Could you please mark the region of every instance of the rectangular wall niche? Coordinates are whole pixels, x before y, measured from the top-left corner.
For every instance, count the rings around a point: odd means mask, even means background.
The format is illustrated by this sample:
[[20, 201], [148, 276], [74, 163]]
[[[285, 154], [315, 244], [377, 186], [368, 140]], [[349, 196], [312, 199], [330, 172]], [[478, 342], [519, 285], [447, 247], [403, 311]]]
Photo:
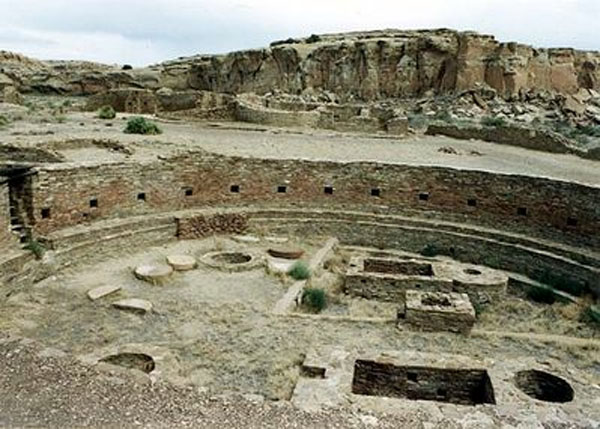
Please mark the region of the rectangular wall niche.
[[415, 400], [427, 400], [466, 405], [489, 404], [495, 404], [494, 390], [487, 372], [481, 369], [450, 369], [429, 367], [407, 366], [399, 366], [388, 363], [382, 363], [366, 360], [355, 360], [352, 393], [360, 395], [388, 397]]

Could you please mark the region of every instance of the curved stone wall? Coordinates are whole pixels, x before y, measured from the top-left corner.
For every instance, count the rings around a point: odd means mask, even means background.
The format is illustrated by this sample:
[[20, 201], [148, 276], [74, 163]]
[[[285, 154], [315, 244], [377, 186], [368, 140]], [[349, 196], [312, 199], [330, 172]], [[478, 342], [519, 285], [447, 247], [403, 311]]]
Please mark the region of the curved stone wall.
[[30, 221], [36, 233], [41, 235], [90, 221], [194, 208], [250, 206], [269, 207], [304, 207], [340, 209], [431, 217], [484, 226], [594, 249], [600, 249], [600, 188], [596, 187], [541, 178], [437, 167], [423, 167], [362, 162], [342, 163], [318, 161], [259, 159], [232, 157], [203, 153], [193, 153], [148, 164], [120, 163], [84, 167], [66, 164], [43, 166], [33, 180], [33, 217]]
[[[32, 207], [27, 210], [29, 226], [60, 254], [83, 257], [99, 242], [126, 240], [136, 234], [148, 237], [148, 243], [174, 239], [177, 229], [176, 210], [199, 214], [209, 209], [249, 214], [248, 226], [284, 233], [333, 235], [346, 244], [404, 249], [419, 253], [426, 245], [434, 245], [459, 260], [508, 270], [541, 280], [546, 271], [571, 278], [597, 290], [600, 271], [600, 259], [594, 251], [600, 248], [600, 187], [539, 178], [436, 167], [411, 166], [361, 162], [341, 163], [321, 161], [253, 159], [196, 152], [146, 164], [122, 163], [84, 166], [65, 163], [40, 166], [31, 180]], [[8, 235], [1, 235], [3, 247], [12, 238]]]

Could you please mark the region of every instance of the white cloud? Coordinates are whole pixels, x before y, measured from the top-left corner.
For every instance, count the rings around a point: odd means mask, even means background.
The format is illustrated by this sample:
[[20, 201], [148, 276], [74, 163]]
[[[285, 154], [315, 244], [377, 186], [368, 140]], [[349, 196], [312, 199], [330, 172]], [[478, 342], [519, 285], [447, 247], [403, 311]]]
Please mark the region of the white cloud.
[[416, 1], [382, 0], [240, 0], [227, 1], [191, 0], [64, 0], [19, 0], [0, 0], [0, 49], [14, 50], [39, 58], [84, 59], [140, 65], [192, 54], [222, 52], [266, 45], [272, 40], [315, 33], [387, 28], [431, 28], [446, 27], [494, 34], [501, 40], [510, 40], [542, 46], [571, 46], [583, 49], [600, 49], [600, 41], [597, 36], [597, 23], [600, 19], [600, 2], [596, 0], [423, 0]]

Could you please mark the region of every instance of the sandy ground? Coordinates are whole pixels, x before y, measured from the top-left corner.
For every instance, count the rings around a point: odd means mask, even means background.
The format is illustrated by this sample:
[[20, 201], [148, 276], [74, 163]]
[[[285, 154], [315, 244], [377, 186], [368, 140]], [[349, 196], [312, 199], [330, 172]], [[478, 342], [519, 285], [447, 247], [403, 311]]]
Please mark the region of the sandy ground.
[[[572, 363], [579, 368], [600, 372], [597, 350], [574, 347], [552, 347], [532, 341], [497, 338], [492, 339], [443, 334], [421, 334], [398, 329], [395, 323], [372, 323], [274, 316], [271, 309], [285, 293], [291, 281], [283, 282], [279, 276], [268, 275], [264, 268], [234, 273], [223, 272], [206, 267], [183, 273], [175, 273], [165, 286], [154, 286], [135, 278], [131, 271], [139, 264], [163, 261], [166, 254], [185, 253], [198, 257], [213, 249], [265, 251], [268, 245], [245, 245], [224, 238], [172, 243], [138, 252], [124, 252], [105, 261], [65, 271], [37, 284], [33, 289], [13, 293], [0, 307], [0, 330], [23, 337], [35, 339], [50, 347], [81, 356], [96, 352], [107, 347], [139, 343], [167, 349], [177, 357], [178, 369], [166, 378], [178, 385], [192, 385], [199, 391], [211, 394], [235, 393], [254, 394], [273, 400], [290, 399], [304, 357], [309, 350], [333, 344], [349, 350], [387, 349], [392, 350], [412, 349], [428, 352], [459, 353], [481, 358], [492, 355], [510, 357], [533, 356], [561, 359], [577, 359]], [[584, 336], [588, 331], [578, 329], [578, 323], [558, 319], [555, 313], [515, 300], [491, 307], [476, 329], [495, 330], [510, 323], [510, 331], [525, 332], [535, 327], [534, 331]], [[117, 299], [135, 297], [152, 301], [154, 311], [144, 316], [116, 310], [110, 304]], [[393, 307], [342, 300], [351, 315], [371, 317], [381, 311], [393, 313]], [[118, 294], [92, 303], [86, 296], [86, 290], [106, 284], [123, 286]], [[310, 256], [326, 239], [300, 243]], [[324, 314], [336, 314], [335, 305]], [[533, 319], [523, 316], [532, 313]]]
[[[117, 119], [108, 121], [99, 120], [91, 113], [65, 113], [61, 123], [54, 122], [42, 123], [30, 120], [16, 121], [9, 127], [0, 130], [0, 140], [5, 143], [29, 146], [41, 146], [71, 139], [112, 139], [132, 146], [135, 153], [131, 156], [117, 152], [88, 147], [77, 150], [64, 150], [67, 159], [75, 162], [150, 161], [160, 155], [167, 155], [192, 148], [200, 148], [220, 154], [279, 159], [301, 159], [347, 161], [374, 161], [414, 165], [445, 166], [460, 169], [482, 170], [510, 174], [530, 175], [572, 181], [596, 186], [600, 186], [600, 170], [596, 161], [586, 160], [570, 155], [553, 154], [486, 142], [458, 140], [446, 137], [416, 136], [399, 139], [386, 136], [364, 135], [302, 129], [259, 128], [242, 124], [214, 123], [188, 123], [160, 122], [164, 131], [162, 135], [149, 137], [123, 134], [122, 130], [128, 115], [120, 114]], [[459, 154], [442, 153], [438, 149], [450, 146]]]

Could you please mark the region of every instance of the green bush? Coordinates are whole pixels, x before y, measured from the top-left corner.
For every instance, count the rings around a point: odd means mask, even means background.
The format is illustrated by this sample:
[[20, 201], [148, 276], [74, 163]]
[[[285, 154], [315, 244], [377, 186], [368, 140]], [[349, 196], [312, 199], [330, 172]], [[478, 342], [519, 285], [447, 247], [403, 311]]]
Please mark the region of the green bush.
[[453, 122], [453, 120], [451, 114], [446, 110], [440, 110], [434, 115], [434, 119], [441, 121], [451, 123], [449, 122]]
[[317, 35], [313, 34], [306, 39], [306, 43], [310, 44], [319, 42], [320, 40], [321, 42], [321, 37]]
[[302, 303], [305, 307], [314, 312], [319, 312], [323, 310], [327, 305], [327, 298], [324, 290], [317, 288], [307, 288], [303, 290], [302, 299]]
[[29, 250], [30, 251], [34, 254], [37, 259], [41, 259], [43, 256], [46, 250], [43, 244], [35, 240], [30, 240], [24, 247], [25, 250]]
[[116, 113], [113, 107], [112, 106], [106, 105], [101, 108], [98, 113], [98, 118], [108, 120], [113, 119], [116, 117]]
[[415, 129], [423, 129], [427, 127], [429, 123], [429, 119], [424, 115], [420, 114], [409, 114], [408, 117], [410, 127], [414, 128]]
[[156, 123], [150, 121], [143, 117], [134, 117], [128, 120], [127, 125], [124, 132], [130, 134], [156, 135], [162, 133], [161, 129], [160, 129]]
[[304, 261], [298, 261], [289, 269], [288, 274], [289, 275], [296, 280], [305, 280], [309, 278], [311, 274], [309, 268]]
[[580, 316], [580, 321], [593, 326], [600, 329], [600, 309], [596, 306], [589, 306], [583, 310]]
[[552, 304], [557, 301], [554, 293], [552, 289], [548, 288], [534, 286], [530, 286], [526, 291], [527, 297], [535, 302], [547, 304]]
[[485, 126], [494, 127], [502, 127], [506, 125], [506, 121], [505, 119], [500, 117], [496, 117], [486, 116], [481, 119], [481, 124]]
[[475, 311], [476, 317], [477, 318], [479, 318], [481, 314], [485, 311], [487, 306], [486, 305], [479, 302], [474, 302], [472, 303]]
[[432, 244], [426, 244], [424, 248], [422, 249], [420, 253], [422, 256], [429, 257], [434, 257], [440, 254], [440, 249], [436, 246]]
[[555, 289], [568, 293], [575, 296], [581, 296], [586, 290], [586, 286], [582, 283], [576, 280], [571, 279], [562, 275], [554, 275], [548, 271], [544, 271], [539, 278], [539, 281]]
[[0, 115], [0, 129], [1, 129], [8, 126], [10, 123], [11, 122], [9, 118], [3, 115]]

